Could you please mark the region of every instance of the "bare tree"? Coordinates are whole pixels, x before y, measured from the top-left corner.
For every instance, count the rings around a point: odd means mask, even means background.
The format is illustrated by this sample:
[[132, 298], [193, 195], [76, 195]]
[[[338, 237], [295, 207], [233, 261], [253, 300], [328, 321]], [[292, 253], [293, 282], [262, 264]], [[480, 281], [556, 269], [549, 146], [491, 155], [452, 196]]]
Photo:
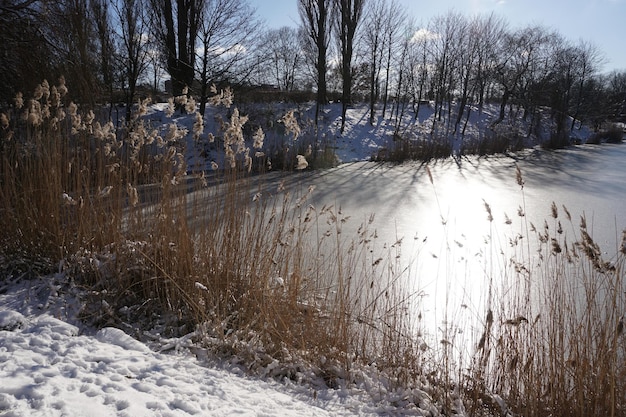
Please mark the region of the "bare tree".
[[404, 25], [404, 16], [399, 3], [395, 2], [387, 3], [388, 6], [384, 15], [383, 28], [383, 46], [385, 50], [384, 54], [385, 66], [385, 78], [383, 96], [382, 118], [386, 116], [387, 107], [389, 99], [389, 93], [391, 84], [392, 70], [396, 56], [402, 42], [398, 38], [401, 29]]
[[26, 91], [31, 90], [44, 78], [49, 77], [52, 73], [55, 59], [46, 38], [47, 34], [44, 28], [45, 20], [40, 12], [42, 5], [41, 0], [14, 0], [12, 1], [0, 1], [0, 57], [2, 70], [0, 72], [0, 102], [9, 102], [18, 91]]
[[151, 37], [148, 43], [148, 67], [147, 71], [150, 77], [151, 86], [153, 97], [158, 95], [160, 82], [166, 73], [164, 64], [165, 60], [163, 56], [162, 51], [157, 42]]
[[574, 130], [575, 122], [580, 116], [582, 107], [585, 100], [586, 84], [593, 79], [603, 61], [603, 57], [599, 49], [592, 43], [581, 40], [576, 47], [578, 51], [578, 84], [575, 86], [576, 90], [576, 96], [572, 111], [572, 124], [570, 130]]
[[437, 34], [432, 40], [431, 45], [431, 54], [432, 64], [434, 68], [433, 86], [434, 96], [434, 108], [436, 117], [433, 118], [433, 125], [432, 130], [435, 130], [437, 122], [443, 120], [443, 110], [447, 105], [447, 129], [449, 130], [451, 122], [452, 104], [453, 93], [458, 86], [458, 72], [462, 47], [461, 42], [465, 35], [465, 21], [462, 15], [452, 11], [444, 15], [435, 17], [431, 22], [431, 27], [430, 31]]
[[403, 41], [400, 45], [400, 51], [397, 62], [396, 93], [395, 105], [392, 109], [391, 118], [395, 114], [395, 134], [398, 135], [407, 104], [411, 97], [410, 90], [411, 86], [409, 74], [412, 70], [411, 65], [410, 55], [412, 43], [412, 35], [415, 31], [413, 21], [407, 21], [404, 30], [405, 36], [402, 37]]
[[[204, 113], [211, 83], [224, 80], [235, 75], [237, 65], [242, 62], [248, 53], [247, 46], [251, 44], [259, 26], [257, 20], [253, 18], [254, 11], [245, 1], [237, 0], [204, 0], [202, 12], [203, 17], [200, 23], [198, 32], [201, 50], [200, 62], [198, 73], [200, 84], [200, 114]], [[239, 73], [237, 78], [246, 78]], [[244, 69], [244, 73], [250, 70]]]
[[318, 123], [320, 112], [320, 107], [327, 103], [327, 96], [326, 73], [328, 66], [327, 59], [330, 37], [330, 16], [331, 0], [298, 0], [298, 8], [301, 20], [303, 33], [304, 33], [305, 48], [313, 52], [315, 56], [314, 60], [317, 89], [316, 112], [316, 124]]
[[298, 30], [287, 26], [281, 28], [268, 30], [261, 38], [261, 44], [259, 50], [264, 64], [262, 68], [271, 75], [272, 82], [280, 89], [286, 91], [291, 91], [295, 88], [297, 78], [301, 71], [304, 60], [303, 52], [298, 41]]
[[[458, 132], [459, 126], [466, 109], [470, 96], [474, 89], [474, 84], [470, 82], [476, 79], [475, 72], [478, 57], [481, 29], [480, 20], [477, 18], [469, 22], [466, 20], [462, 21], [463, 28], [461, 30], [467, 34], [467, 36], [463, 36], [459, 45], [458, 58], [458, 76], [460, 80], [459, 99], [453, 132], [455, 134]], [[470, 109], [468, 106], [467, 111], [467, 117], [469, 119]]]
[[370, 124], [374, 125], [375, 117], [375, 106], [380, 94], [380, 77], [384, 55], [385, 25], [388, 20], [386, 18], [388, 10], [387, 5], [391, 3], [386, 0], [374, 0], [369, 3], [370, 7], [368, 7], [365, 25], [364, 42], [368, 51], [369, 77], [369, 85], [370, 89], [369, 94], [370, 120]]
[[532, 72], [534, 65], [539, 62], [542, 49], [550, 38], [548, 33], [541, 27], [536, 27], [523, 28], [514, 32], [507, 32], [505, 33], [499, 46], [498, 61], [494, 67], [494, 76], [502, 93], [500, 105], [499, 117], [491, 124], [494, 126], [500, 123], [504, 120], [506, 108], [510, 100], [514, 95], [521, 96], [525, 90], [522, 86], [531, 84], [523, 81], [525, 76]]
[[506, 23], [503, 18], [490, 14], [491, 15], [478, 17], [473, 21], [474, 32], [478, 38], [475, 42], [477, 48], [477, 52], [475, 66], [475, 84], [479, 113], [483, 110], [487, 86], [493, 75], [492, 70], [496, 65], [498, 61], [499, 46], [506, 33]]
[[363, 15], [365, 0], [335, 0], [335, 6], [338, 12], [337, 32], [340, 45], [341, 56], [342, 92], [342, 117], [341, 132], [345, 127], [345, 121], [347, 108], [351, 103], [352, 99], [351, 95], [352, 85], [352, 63], [354, 47], [354, 41], [357, 28]]
[[196, 47], [204, 2], [204, 0], [149, 0], [152, 14], [151, 18], [154, 35], [159, 42], [166, 60], [167, 70], [171, 77], [173, 95], [180, 95], [186, 86], [192, 86], [195, 73]]
[[98, 49], [96, 31], [91, 14], [91, 9], [85, 0], [61, 0], [59, 1], [46, 3], [47, 22], [44, 30], [49, 30], [47, 38], [50, 48], [57, 57], [58, 63], [57, 70], [65, 76], [69, 85], [71, 85], [70, 94], [75, 100], [93, 107], [96, 100], [99, 84], [96, 76], [98, 64], [96, 53]]
[[131, 120], [131, 110], [135, 100], [137, 84], [139, 79], [144, 73], [148, 65], [148, 48], [145, 23], [144, 6], [142, 0], [120, 0], [114, 6], [119, 22], [119, 49], [120, 67], [123, 72], [122, 87], [125, 92], [126, 104], [126, 111], [125, 116], [127, 122]]
[[613, 121], [617, 121], [626, 122], [626, 71], [618, 72], [615, 71], [605, 77], [607, 78], [604, 82], [606, 85], [607, 97], [602, 97], [602, 102], [608, 102], [607, 108], [604, 114], [599, 115], [598, 119], [601, 120], [607, 118]]
[[91, 5], [92, 12], [97, 35], [98, 47], [97, 58], [99, 62], [99, 76], [103, 85], [108, 91], [109, 100], [113, 100], [114, 80], [114, 69], [116, 58], [116, 49], [114, 43], [114, 31], [108, 6], [110, 0], [92, 0]]
[[430, 62], [428, 58], [429, 43], [434, 35], [423, 27], [412, 34], [410, 40], [410, 45], [408, 59], [408, 88], [412, 97], [414, 116], [416, 121], [419, 114], [421, 104], [428, 95], [426, 91], [429, 75]]

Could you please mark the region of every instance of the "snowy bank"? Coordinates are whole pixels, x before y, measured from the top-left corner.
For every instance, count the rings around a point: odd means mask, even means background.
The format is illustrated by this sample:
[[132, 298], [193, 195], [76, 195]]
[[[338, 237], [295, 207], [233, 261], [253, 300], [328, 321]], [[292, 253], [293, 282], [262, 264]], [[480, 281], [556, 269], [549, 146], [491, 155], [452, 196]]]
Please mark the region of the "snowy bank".
[[56, 275], [27, 281], [5, 283], [0, 292], [0, 411], [2, 417], [35, 416], [129, 416], [232, 416], [342, 416], [365, 415], [433, 415], [436, 409], [422, 410], [413, 407], [398, 407], [385, 402], [375, 403], [371, 401], [373, 391], [380, 387], [335, 389], [297, 385], [289, 381], [280, 382], [269, 379], [258, 379], [246, 376], [240, 368], [212, 360], [200, 350], [185, 349], [159, 354], [119, 329], [105, 328], [98, 331], [82, 327], [69, 313], [77, 311], [79, 301], [63, 289]]

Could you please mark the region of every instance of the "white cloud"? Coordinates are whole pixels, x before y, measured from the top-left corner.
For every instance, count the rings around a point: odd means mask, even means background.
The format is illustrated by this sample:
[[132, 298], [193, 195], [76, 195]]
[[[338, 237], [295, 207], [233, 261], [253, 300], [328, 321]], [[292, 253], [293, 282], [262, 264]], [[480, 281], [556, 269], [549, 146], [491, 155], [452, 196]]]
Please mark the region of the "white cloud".
[[441, 36], [440, 35], [425, 28], [421, 28], [414, 33], [411, 39], [411, 42], [416, 42], [427, 41], [437, 39]]

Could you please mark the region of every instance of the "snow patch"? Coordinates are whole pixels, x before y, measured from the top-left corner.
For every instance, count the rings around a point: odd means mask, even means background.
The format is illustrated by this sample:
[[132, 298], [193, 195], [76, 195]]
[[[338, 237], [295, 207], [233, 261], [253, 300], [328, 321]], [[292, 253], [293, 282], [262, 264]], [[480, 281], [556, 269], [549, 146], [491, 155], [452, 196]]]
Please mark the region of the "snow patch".
[[121, 347], [126, 350], [142, 352], [149, 352], [150, 350], [146, 345], [128, 335], [123, 331], [119, 329], [111, 327], [107, 327], [98, 331], [96, 335], [96, 339], [103, 343], [107, 343]]
[[11, 331], [19, 328], [23, 328], [26, 324], [26, 320], [23, 315], [15, 311], [9, 310], [0, 311], [0, 330], [6, 330]]

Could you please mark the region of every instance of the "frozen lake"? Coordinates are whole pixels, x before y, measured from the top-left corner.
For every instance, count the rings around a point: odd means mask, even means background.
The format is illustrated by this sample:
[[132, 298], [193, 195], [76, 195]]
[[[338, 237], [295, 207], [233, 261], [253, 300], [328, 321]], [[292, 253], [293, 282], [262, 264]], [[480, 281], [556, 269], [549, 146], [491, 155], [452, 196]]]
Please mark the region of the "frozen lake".
[[[450, 160], [395, 165], [364, 162], [348, 164], [330, 170], [301, 173], [290, 179], [305, 188], [309, 185], [316, 185], [310, 202], [318, 209], [325, 205], [341, 206], [343, 216], [350, 216], [342, 234], [347, 237], [373, 214], [379, 249], [402, 239], [400, 263], [407, 268], [404, 275], [413, 293], [419, 293], [419, 311], [433, 323], [438, 323], [463, 310], [483, 317], [486, 281], [497, 277], [513, 251], [524, 259], [533, 260], [537, 255], [538, 244], [534, 235], [513, 249], [509, 241], [519, 235], [527, 236], [531, 224], [541, 231], [546, 223], [554, 234], [560, 220], [566, 240], [573, 242], [578, 234], [581, 216], [585, 215], [588, 230], [609, 259], [617, 250], [626, 221], [626, 145], [590, 145], [555, 151], [531, 150], [512, 156], [468, 157], [458, 161]], [[523, 191], [517, 182], [516, 165], [520, 169], [524, 183]], [[558, 220], [552, 217], [553, 201], [558, 209]], [[489, 221], [485, 202], [490, 206], [493, 221]], [[570, 214], [571, 222], [567, 218], [564, 206]], [[525, 217], [518, 216], [521, 209]]]
[[[369, 227], [370, 235], [376, 235], [371, 244], [372, 252], [359, 267], [371, 270], [376, 259], [384, 259], [376, 268], [382, 282], [389, 277], [391, 268], [412, 298], [414, 312], [422, 317], [425, 330], [438, 332], [442, 323], [477, 322], [485, 316], [487, 291], [490, 284], [502, 292], [518, 278], [510, 270], [512, 256], [530, 265], [537, 264], [539, 243], [533, 226], [541, 233], [546, 225], [553, 236], [562, 228], [558, 237], [570, 244], [579, 239], [581, 216], [586, 217], [587, 229], [609, 260], [618, 250], [626, 224], [626, 145], [588, 145], [553, 151], [529, 150], [510, 156], [470, 157], [422, 163], [385, 164], [369, 162], [348, 163], [333, 169], [292, 173], [273, 172], [266, 175], [252, 177], [251, 198], [260, 186], [264, 195], [272, 195], [280, 183], [295, 196], [305, 194], [311, 185], [315, 187], [307, 201], [319, 213], [323, 207], [333, 206], [339, 218], [350, 218], [340, 225], [342, 239], [349, 241], [357, 238], [357, 229], [374, 215], [374, 221]], [[322, 246], [332, 263], [336, 241], [325, 240], [322, 245], [312, 242], [302, 255], [313, 260]], [[330, 226], [321, 218], [310, 239], [319, 239]], [[210, 205], [215, 193], [199, 194]], [[192, 227], [203, 227], [201, 218], [195, 218]], [[523, 179], [523, 188], [518, 184], [517, 167]], [[368, 287], [373, 274], [362, 280]], [[357, 272], [354, 282], [367, 274]], [[544, 246], [544, 255], [550, 252], [549, 244]], [[342, 243], [342, 256], [349, 244]], [[559, 218], [553, 218], [553, 203]], [[490, 222], [486, 204], [492, 213]], [[332, 279], [324, 274], [320, 279]]]

